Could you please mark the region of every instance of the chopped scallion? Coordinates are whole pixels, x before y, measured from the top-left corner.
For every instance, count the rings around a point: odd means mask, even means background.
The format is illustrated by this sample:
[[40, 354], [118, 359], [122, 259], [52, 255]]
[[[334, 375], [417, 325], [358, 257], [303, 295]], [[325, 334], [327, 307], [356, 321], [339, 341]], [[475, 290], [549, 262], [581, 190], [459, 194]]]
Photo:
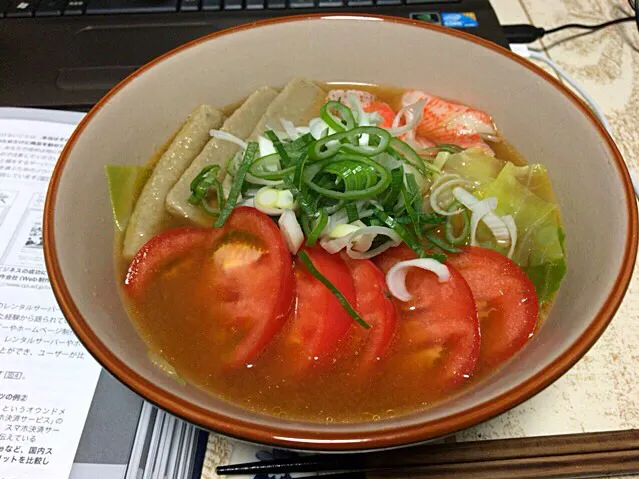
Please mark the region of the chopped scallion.
[[328, 215], [324, 209], [321, 209], [316, 219], [312, 221], [310, 227], [310, 231], [307, 236], [306, 245], [310, 247], [314, 246], [319, 238], [320, 234], [324, 231], [328, 223]]
[[264, 133], [272, 143], [284, 166], [289, 166], [291, 162], [288, 153], [284, 147], [282, 143], [273, 130], [269, 130]]
[[[445, 237], [448, 242], [453, 245], [463, 245], [468, 241], [470, 233], [470, 228], [471, 220], [469, 211], [467, 209], [463, 209], [459, 215], [447, 217], [447, 220], [445, 226]], [[455, 227], [453, 222], [456, 218], [461, 218], [463, 222], [462, 230], [457, 236], [455, 233]], [[454, 201], [449, 208], [448, 211], [455, 211], [459, 206], [459, 202]]]
[[[333, 134], [320, 139], [311, 144], [308, 149], [309, 155], [313, 160], [324, 160], [332, 157], [342, 150], [346, 152], [369, 157], [377, 155], [385, 151], [392, 140], [390, 133], [386, 130], [378, 127], [370, 126], [364, 126]], [[359, 137], [364, 134], [369, 135], [369, 146], [359, 146]], [[376, 146], [370, 146], [372, 142]]]
[[259, 146], [257, 142], [249, 142], [238, 168], [232, 183], [230, 191], [223, 208], [221, 210], [220, 214], [214, 223], [214, 227], [219, 228], [223, 226], [226, 220], [230, 215], [237, 202], [246, 175], [258, 151]]
[[387, 226], [395, 231], [407, 245], [410, 248], [416, 253], [418, 257], [427, 258], [432, 258], [443, 263], [446, 259], [445, 254], [426, 252], [418, 241], [403, 225], [399, 223], [392, 217], [382, 211], [377, 211], [376, 214], [379, 219]]
[[355, 221], [359, 220], [359, 213], [356, 204], [352, 202], [348, 202], [345, 206], [346, 211], [348, 218], [348, 222], [351, 223]]
[[358, 324], [367, 329], [371, 327], [359, 314], [352, 306], [344, 296], [314, 265], [312, 261], [306, 252], [302, 250], [298, 252], [298, 256], [309, 272], [325, 286], [328, 288], [331, 293], [335, 296], [346, 311]]
[[335, 101], [330, 101], [323, 105], [320, 111], [320, 118], [332, 129], [336, 132], [340, 132], [353, 129], [356, 125], [353, 113], [351, 109], [342, 103]]
[[391, 179], [390, 174], [386, 167], [375, 161], [366, 157], [353, 155], [343, 155], [339, 157], [313, 163], [305, 169], [303, 176], [304, 183], [311, 189], [324, 196], [338, 200], [357, 200], [375, 196], [383, 192], [389, 186]]
[[443, 240], [434, 233], [427, 233], [425, 238], [434, 245], [438, 247], [444, 251], [451, 253], [460, 253], [461, 250]]
[[192, 181], [190, 185], [191, 196], [188, 198], [188, 202], [193, 205], [199, 205], [206, 196], [210, 188], [219, 182], [217, 177], [219, 173], [220, 167], [219, 165], [211, 165], [204, 167]]

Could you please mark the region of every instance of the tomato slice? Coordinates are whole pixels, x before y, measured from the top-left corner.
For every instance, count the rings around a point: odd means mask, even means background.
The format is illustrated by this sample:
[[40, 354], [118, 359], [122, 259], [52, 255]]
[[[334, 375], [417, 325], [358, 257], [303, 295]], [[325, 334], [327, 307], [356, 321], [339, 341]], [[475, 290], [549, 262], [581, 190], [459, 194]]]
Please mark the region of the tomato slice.
[[512, 260], [493, 250], [481, 247], [464, 247], [462, 253], [449, 256], [449, 261], [460, 273], [469, 284], [477, 305], [481, 328], [482, 338], [480, 364], [488, 366], [493, 366], [508, 359], [523, 347], [532, 334], [537, 321], [539, 308], [534, 286], [527, 276]]
[[[433, 273], [415, 268], [411, 268], [406, 277], [407, 290], [414, 296], [410, 301], [404, 302], [393, 299], [399, 311], [398, 347], [406, 368], [414, 368], [418, 374], [428, 379], [429, 387], [445, 389], [469, 377], [475, 369], [480, 354], [480, 334], [477, 313], [471, 291], [463, 277], [449, 264], [450, 280], [440, 283]], [[375, 258], [376, 263], [385, 274], [397, 262], [415, 258], [416, 254], [404, 244], [396, 248], [392, 248]]]
[[382, 117], [383, 121], [378, 126], [382, 128], [391, 128], [394, 119], [396, 114], [390, 105], [384, 102], [380, 101], [373, 101], [373, 102], [363, 107], [364, 111], [368, 113], [373, 112], [377, 112]]
[[[345, 336], [353, 323], [352, 319], [329, 289], [327, 288], [309, 272], [302, 262], [296, 259], [294, 265], [295, 284], [297, 296], [295, 312], [278, 348], [282, 356], [287, 358], [288, 368], [297, 375], [315, 364], [325, 364], [333, 360], [340, 342]], [[331, 255], [321, 247], [317, 246], [312, 248], [304, 248], [315, 267], [321, 273], [341, 292], [351, 305], [355, 304], [355, 287], [346, 263], [337, 254]]]
[[278, 228], [270, 218], [254, 208], [238, 207], [233, 212], [223, 227], [219, 229], [182, 228], [165, 232], [151, 239], [134, 258], [125, 281], [125, 289], [134, 301], [145, 301], [145, 291], [152, 288], [155, 294], [171, 295], [175, 293], [168, 288], [162, 290], [162, 282], [188, 284], [187, 297], [175, 299], [179, 307], [198, 311], [202, 321], [212, 321], [217, 325], [215, 330], [224, 331], [233, 346], [222, 359], [229, 367], [238, 367], [255, 360], [285, 323], [291, 310], [294, 294], [294, 283], [291, 258]]
[[387, 287], [385, 277], [381, 270], [371, 261], [366, 259], [353, 259], [342, 252], [342, 257], [349, 269], [354, 282], [356, 301], [356, 310], [372, 328], [366, 329], [358, 324], [353, 324], [351, 328], [354, 343], [359, 346], [358, 355], [360, 368], [368, 369], [381, 359], [389, 349], [396, 330], [397, 322], [397, 312]]
[[148, 287], [150, 282], [162, 271], [177, 262], [195, 248], [212, 246], [222, 233], [222, 230], [184, 227], [168, 230], [151, 238], [137, 253], [133, 259], [126, 273], [124, 284], [124, 289], [131, 298], [140, 297]]

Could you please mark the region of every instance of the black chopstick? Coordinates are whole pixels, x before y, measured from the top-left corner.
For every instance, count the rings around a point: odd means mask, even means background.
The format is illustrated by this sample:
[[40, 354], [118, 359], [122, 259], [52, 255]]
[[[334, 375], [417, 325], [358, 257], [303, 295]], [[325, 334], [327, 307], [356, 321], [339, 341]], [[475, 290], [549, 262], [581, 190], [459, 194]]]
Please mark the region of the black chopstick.
[[427, 445], [395, 450], [372, 453], [337, 454], [320, 454], [268, 461], [221, 466], [216, 467], [216, 472], [220, 475], [249, 474], [275, 474], [305, 472], [363, 473], [353, 476], [334, 474], [322, 478], [358, 479], [367, 477], [362, 471], [381, 471], [400, 468], [415, 468], [448, 465], [491, 463], [492, 467], [499, 462], [529, 462], [535, 460], [542, 462], [554, 458], [565, 458], [570, 456], [584, 458], [600, 455], [629, 452], [639, 457], [639, 430], [618, 431], [537, 437]]
[[[278, 474], [293, 472], [299, 473], [308, 472], [345, 471], [353, 472], [366, 468], [366, 454], [362, 454], [356, 453], [347, 455], [323, 454], [256, 462], [231, 465], [219, 466], [216, 469], [217, 475], [261, 474], [259, 473]], [[330, 478], [332, 476], [322, 476]]]

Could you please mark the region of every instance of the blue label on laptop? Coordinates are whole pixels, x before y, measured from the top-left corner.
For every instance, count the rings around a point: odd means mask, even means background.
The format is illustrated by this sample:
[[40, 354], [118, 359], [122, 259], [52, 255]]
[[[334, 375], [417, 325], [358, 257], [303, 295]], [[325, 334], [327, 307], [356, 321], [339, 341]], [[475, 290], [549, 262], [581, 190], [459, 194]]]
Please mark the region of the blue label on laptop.
[[447, 27], [458, 28], [469, 28], [478, 27], [479, 24], [477, 20], [475, 12], [465, 12], [461, 13], [455, 12], [442, 12], [441, 15], [442, 24]]

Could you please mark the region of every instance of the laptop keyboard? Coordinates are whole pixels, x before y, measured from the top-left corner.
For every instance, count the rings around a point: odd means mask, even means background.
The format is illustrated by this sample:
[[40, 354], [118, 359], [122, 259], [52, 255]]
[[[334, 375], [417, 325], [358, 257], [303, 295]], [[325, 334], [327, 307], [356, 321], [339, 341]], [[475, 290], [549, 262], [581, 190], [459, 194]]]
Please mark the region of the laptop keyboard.
[[21, 17], [40, 17], [84, 15], [105, 15], [129, 13], [158, 13], [230, 10], [293, 9], [327, 7], [325, 8], [380, 6], [390, 6], [406, 4], [455, 3], [460, 0], [0, 0], [0, 17], [12, 18]]

